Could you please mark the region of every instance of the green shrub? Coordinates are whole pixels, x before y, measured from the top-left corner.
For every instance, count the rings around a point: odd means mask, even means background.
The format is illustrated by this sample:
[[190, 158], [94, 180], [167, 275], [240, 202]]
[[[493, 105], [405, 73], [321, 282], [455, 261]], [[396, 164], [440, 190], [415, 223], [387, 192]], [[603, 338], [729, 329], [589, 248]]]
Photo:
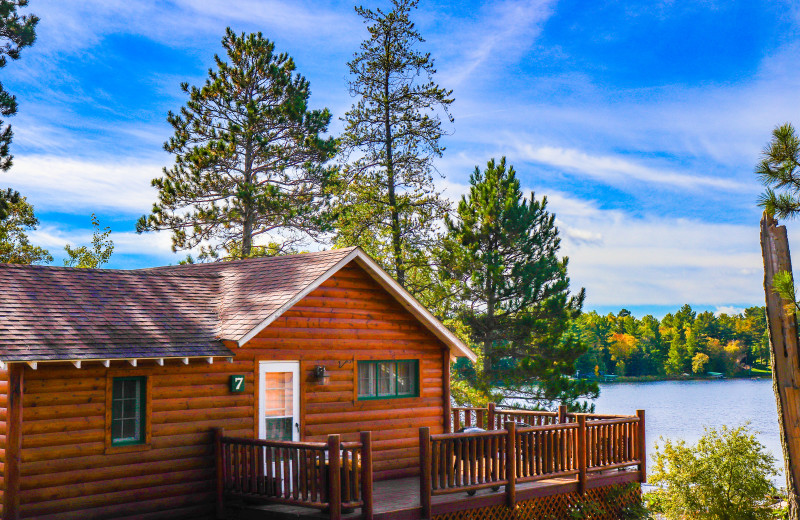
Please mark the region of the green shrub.
[[689, 446], [683, 441], [664, 440], [663, 452], [657, 445], [654, 457], [654, 468], [649, 480], [657, 489], [645, 495], [649, 508], [671, 520], [695, 519], [700, 520], [758, 520], [775, 518], [776, 511], [771, 507], [776, 490], [770, 478], [778, 474], [775, 468], [775, 459], [756, 438], [756, 433], [747, 425], [736, 428], [723, 427], [719, 430], [706, 428], [705, 433], [696, 445]]

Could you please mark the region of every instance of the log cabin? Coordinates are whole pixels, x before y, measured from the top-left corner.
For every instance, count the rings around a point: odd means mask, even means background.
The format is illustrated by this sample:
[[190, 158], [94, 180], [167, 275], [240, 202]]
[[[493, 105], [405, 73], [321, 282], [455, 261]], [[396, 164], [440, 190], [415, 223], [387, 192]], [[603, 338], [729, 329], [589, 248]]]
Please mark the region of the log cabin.
[[[469, 471], [469, 463], [436, 464], [430, 460], [430, 448], [446, 443], [457, 427], [474, 421], [495, 429], [494, 410], [451, 410], [449, 364], [457, 356], [475, 360], [475, 354], [358, 247], [271, 258], [129, 270], [85, 269], [0, 264], [0, 454], [2, 519], [129, 519], [272, 518], [323, 509], [335, 520], [350, 508], [360, 508], [363, 518], [397, 513], [403, 518], [431, 518], [436, 511], [436, 484], [430, 482], [430, 472], [456, 472]], [[493, 481], [488, 461], [482, 477], [454, 478], [449, 491], [496, 489], [504, 482], [513, 500], [515, 476], [508, 478], [510, 440], [486, 456], [496, 458]], [[625, 429], [614, 430], [621, 453], [606, 460], [619, 466], [643, 465], [643, 454], [626, 440], [638, 418], [629, 418]], [[577, 418], [539, 440], [578, 446]], [[578, 457], [564, 453], [564, 464], [532, 478], [562, 476], [578, 478]], [[414, 489], [410, 508], [373, 495], [373, 480], [376, 490]], [[268, 508], [250, 510], [258, 497]], [[475, 446], [494, 446], [475, 438]]]

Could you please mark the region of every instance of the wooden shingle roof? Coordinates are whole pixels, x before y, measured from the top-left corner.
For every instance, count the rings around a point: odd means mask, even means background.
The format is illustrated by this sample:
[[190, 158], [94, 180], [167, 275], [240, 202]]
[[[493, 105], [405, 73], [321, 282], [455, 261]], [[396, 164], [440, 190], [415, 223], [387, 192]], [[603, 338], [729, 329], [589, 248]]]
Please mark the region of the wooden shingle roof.
[[474, 359], [474, 354], [392, 279], [364, 252], [356, 247], [336, 250], [268, 258], [132, 270], [110, 270], [0, 264], [0, 362], [190, 357], [226, 357], [234, 355], [222, 342], [226, 340], [242, 345], [349, 261], [358, 262], [456, 354]]
[[256, 259], [152, 268], [144, 271], [152, 273], [168, 273], [189, 278], [199, 275], [220, 277], [220, 299], [218, 307], [218, 320], [217, 335], [223, 339], [237, 341], [256, 327], [267, 317], [273, 314], [299, 293], [311, 285], [321, 276], [356, 249], [352, 247], [327, 251]]
[[216, 275], [178, 276], [167, 273], [148, 273], [133, 271], [100, 270], [0, 264], [0, 361], [26, 361], [231, 355], [215, 335], [217, 321], [215, 306], [222, 278]]

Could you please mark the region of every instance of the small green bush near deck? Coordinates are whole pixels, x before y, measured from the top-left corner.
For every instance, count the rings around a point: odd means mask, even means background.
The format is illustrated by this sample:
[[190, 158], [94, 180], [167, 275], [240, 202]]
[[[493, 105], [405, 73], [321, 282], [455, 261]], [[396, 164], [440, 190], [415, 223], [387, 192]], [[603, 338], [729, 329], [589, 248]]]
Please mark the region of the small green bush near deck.
[[649, 476], [649, 480], [657, 489], [645, 495], [649, 508], [670, 520], [756, 520], [780, 518], [772, 507], [777, 490], [770, 479], [778, 473], [775, 467], [776, 460], [756, 438], [756, 434], [747, 424], [736, 428], [724, 426], [720, 429], [706, 428], [705, 433], [696, 445], [689, 446], [683, 441], [663, 440], [663, 450], [656, 446], [653, 471]]

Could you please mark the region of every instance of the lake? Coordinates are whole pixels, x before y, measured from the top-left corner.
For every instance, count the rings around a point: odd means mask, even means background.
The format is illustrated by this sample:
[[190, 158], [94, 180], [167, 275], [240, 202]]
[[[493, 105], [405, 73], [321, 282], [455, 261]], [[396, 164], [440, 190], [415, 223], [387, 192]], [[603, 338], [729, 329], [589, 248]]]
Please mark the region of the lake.
[[601, 384], [600, 398], [595, 401], [596, 413], [634, 413], [636, 409], [644, 409], [646, 413], [646, 433], [648, 444], [648, 463], [654, 451], [654, 446], [659, 437], [686, 440], [689, 444], [694, 443], [703, 435], [703, 426], [737, 426], [749, 421], [758, 434], [759, 441], [776, 457], [781, 475], [775, 479], [776, 486], [785, 487], [776, 405], [771, 380], [730, 379], [707, 381], [666, 381], [662, 382]]

